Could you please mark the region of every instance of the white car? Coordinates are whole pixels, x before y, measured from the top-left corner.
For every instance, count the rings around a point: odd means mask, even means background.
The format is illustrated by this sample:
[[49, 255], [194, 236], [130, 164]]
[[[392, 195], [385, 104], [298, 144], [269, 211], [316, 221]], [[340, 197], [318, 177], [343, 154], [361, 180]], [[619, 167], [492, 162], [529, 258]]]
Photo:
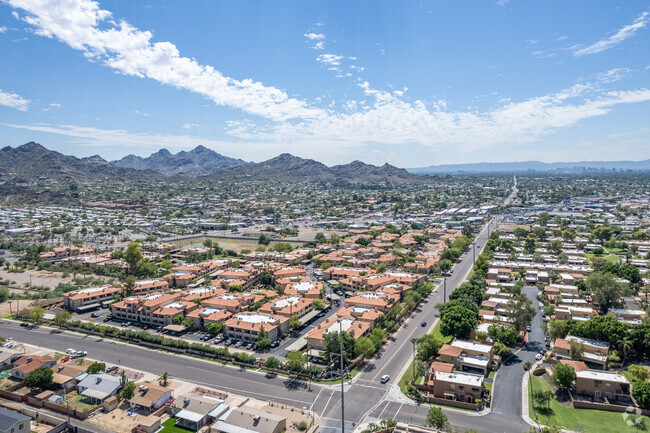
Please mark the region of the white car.
[[542, 359], [542, 355], [538, 353], [539, 354], [536, 354], [535, 358], [536, 360], [540, 360]]
[[76, 350], [72, 348], [68, 348], [66, 351], [66, 354], [71, 355], [76, 355], [77, 351]]
[[1, 346], [4, 348], [8, 348], [9, 349], [13, 347], [14, 343], [15, 342], [10, 341], [5, 343]]
[[384, 375], [380, 378], [380, 382], [383, 384], [387, 383], [390, 379], [390, 376], [388, 375]]

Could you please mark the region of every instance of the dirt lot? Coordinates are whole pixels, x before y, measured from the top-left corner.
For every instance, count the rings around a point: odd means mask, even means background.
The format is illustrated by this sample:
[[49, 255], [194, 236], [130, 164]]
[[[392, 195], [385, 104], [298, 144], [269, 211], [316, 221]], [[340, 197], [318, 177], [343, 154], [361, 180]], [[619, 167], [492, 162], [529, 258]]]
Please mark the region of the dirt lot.
[[12, 288], [16, 286], [23, 288], [26, 282], [33, 286], [37, 287], [44, 286], [53, 289], [61, 282], [72, 282], [72, 274], [67, 278], [61, 278], [62, 273], [57, 273], [45, 271], [34, 270], [30, 270], [20, 273], [8, 272], [4, 269], [0, 269], [0, 280], [10, 280]]

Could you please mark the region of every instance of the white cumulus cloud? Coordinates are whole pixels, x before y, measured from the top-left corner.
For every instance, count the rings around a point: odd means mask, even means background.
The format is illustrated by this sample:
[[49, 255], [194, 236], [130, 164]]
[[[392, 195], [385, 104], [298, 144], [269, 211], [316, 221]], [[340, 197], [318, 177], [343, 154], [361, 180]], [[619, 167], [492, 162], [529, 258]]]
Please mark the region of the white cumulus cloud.
[[30, 100], [26, 99], [15, 93], [2, 91], [0, 88], [0, 105], [7, 107], [16, 109], [22, 111], [27, 111], [29, 106]]

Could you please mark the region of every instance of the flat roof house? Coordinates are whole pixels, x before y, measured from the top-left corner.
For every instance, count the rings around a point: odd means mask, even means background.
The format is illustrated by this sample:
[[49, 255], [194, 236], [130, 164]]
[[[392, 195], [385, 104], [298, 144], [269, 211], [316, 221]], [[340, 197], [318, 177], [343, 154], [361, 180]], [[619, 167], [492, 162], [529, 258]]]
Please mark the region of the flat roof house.
[[478, 399], [482, 399], [484, 391], [484, 376], [458, 372], [435, 371], [433, 377], [433, 391], [434, 397], [448, 400], [473, 403]]
[[172, 397], [173, 391], [172, 389], [149, 383], [140, 383], [136, 385], [136, 390], [133, 397], [129, 401], [131, 408], [148, 414], [159, 408], [169, 401]]
[[600, 402], [604, 396], [607, 400], [624, 401], [631, 401], [630, 384], [625, 376], [612, 372], [589, 370], [579, 371], [575, 372], [576, 376], [575, 382], [577, 395], [591, 396], [595, 400]]
[[196, 431], [204, 427], [217, 417], [223, 414], [228, 408], [222, 400], [195, 395], [185, 397], [171, 409], [176, 419], [176, 424], [180, 427]]

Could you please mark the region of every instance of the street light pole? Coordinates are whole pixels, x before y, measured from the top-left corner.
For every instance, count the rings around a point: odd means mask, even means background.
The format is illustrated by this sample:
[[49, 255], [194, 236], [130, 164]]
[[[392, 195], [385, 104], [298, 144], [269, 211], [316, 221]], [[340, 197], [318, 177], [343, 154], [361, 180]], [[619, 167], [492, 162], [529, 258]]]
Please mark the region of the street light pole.
[[446, 277], [443, 277], [443, 303], [446, 302]]
[[341, 380], [341, 425], [342, 433], [345, 433], [345, 428], [344, 405], [344, 370], [343, 347], [343, 339], [342, 322], [339, 318], [339, 323], [340, 333], [339, 337], [340, 343], [340, 358]]

